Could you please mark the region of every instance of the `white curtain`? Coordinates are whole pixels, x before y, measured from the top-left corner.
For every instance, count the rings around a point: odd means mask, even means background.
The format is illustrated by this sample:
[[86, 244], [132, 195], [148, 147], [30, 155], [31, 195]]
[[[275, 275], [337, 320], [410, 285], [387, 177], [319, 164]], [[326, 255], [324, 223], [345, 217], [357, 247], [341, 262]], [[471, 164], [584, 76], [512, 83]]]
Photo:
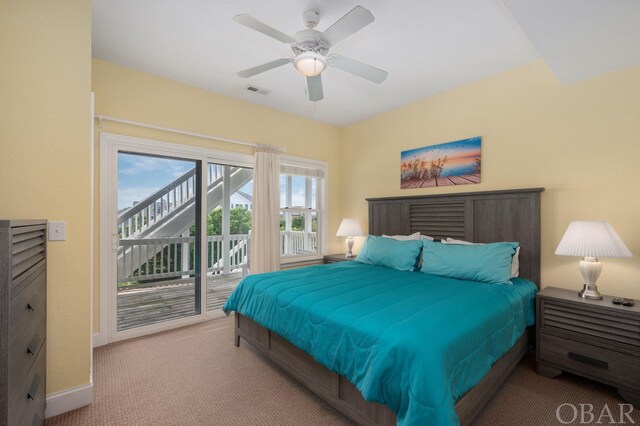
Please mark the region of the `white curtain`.
[[280, 171], [279, 156], [280, 148], [268, 145], [257, 145], [255, 155], [253, 189], [252, 226], [250, 248], [250, 273], [260, 273], [280, 270], [280, 241], [279, 206], [280, 201], [279, 190], [279, 177]]

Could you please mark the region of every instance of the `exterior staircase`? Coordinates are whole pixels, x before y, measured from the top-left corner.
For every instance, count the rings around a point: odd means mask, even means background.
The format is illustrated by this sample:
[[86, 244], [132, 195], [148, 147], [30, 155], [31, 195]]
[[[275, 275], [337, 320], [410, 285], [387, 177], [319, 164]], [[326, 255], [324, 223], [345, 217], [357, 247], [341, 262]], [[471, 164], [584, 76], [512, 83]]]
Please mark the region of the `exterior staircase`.
[[[134, 272], [164, 249], [166, 245], [162, 244], [162, 239], [181, 237], [193, 226], [195, 217], [196, 183], [195, 169], [192, 169], [130, 208], [120, 212], [118, 216], [118, 233], [120, 241], [118, 252], [118, 281], [121, 282], [134, 275]], [[253, 179], [253, 169], [215, 165], [209, 165], [207, 192], [207, 211], [209, 212], [222, 205], [224, 196], [224, 168], [229, 167], [228, 194], [233, 194]], [[138, 239], [149, 243], [134, 244]], [[237, 249], [231, 248], [232, 253], [236, 253]], [[158, 244], [147, 244], [157, 240]]]

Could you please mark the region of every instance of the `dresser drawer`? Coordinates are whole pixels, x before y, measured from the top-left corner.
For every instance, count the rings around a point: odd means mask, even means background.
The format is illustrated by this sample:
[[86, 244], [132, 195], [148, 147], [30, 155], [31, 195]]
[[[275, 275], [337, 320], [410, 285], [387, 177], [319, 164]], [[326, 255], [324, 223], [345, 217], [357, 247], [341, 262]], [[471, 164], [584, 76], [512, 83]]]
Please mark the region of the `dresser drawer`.
[[35, 360], [38, 353], [46, 337], [46, 276], [44, 271], [37, 276], [11, 301], [10, 308], [9, 336], [10, 340], [8, 365], [9, 387], [9, 405], [13, 404], [24, 381]]
[[565, 369], [591, 377], [598, 380], [618, 386], [634, 389], [640, 388], [640, 358], [575, 341], [541, 333], [540, 337], [540, 360], [554, 364], [561, 369]]
[[542, 317], [541, 326], [542, 330], [557, 331], [571, 337], [578, 339], [582, 336], [587, 335], [605, 345], [612, 344], [632, 350], [640, 350], [640, 318], [637, 314], [608, 310], [591, 306], [587, 307], [566, 303], [561, 303], [551, 300], [542, 300]]
[[12, 228], [11, 253], [11, 296], [13, 297], [23, 289], [30, 280], [30, 276], [34, 270], [41, 267], [46, 261], [46, 224], [23, 226]]
[[9, 420], [9, 424], [14, 425], [23, 425], [32, 426], [35, 421], [43, 419], [45, 404], [45, 389], [46, 385], [45, 381], [46, 365], [46, 348], [44, 345], [35, 362], [31, 370], [19, 389], [15, 403], [10, 409]]

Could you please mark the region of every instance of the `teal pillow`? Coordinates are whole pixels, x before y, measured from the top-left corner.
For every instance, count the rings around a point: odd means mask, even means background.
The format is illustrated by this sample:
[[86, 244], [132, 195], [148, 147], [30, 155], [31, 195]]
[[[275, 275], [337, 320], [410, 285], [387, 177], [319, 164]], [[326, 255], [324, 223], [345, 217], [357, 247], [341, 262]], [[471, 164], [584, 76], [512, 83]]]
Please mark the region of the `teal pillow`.
[[422, 247], [423, 241], [419, 240], [398, 241], [394, 239], [369, 235], [355, 260], [362, 263], [379, 266], [382, 266], [403, 271], [416, 271], [418, 268], [418, 263]]
[[421, 272], [464, 280], [503, 284], [508, 283], [511, 275], [512, 258], [519, 244], [508, 242], [495, 243], [480, 245], [459, 245], [445, 244], [428, 241], [423, 241], [423, 258]]

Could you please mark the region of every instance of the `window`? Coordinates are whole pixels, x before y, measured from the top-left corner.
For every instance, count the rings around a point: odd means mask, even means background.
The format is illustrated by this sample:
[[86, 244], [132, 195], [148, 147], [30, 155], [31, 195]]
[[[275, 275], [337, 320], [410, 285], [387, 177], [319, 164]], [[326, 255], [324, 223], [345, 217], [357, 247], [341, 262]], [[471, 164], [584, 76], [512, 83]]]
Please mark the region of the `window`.
[[324, 185], [325, 168], [324, 164], [302, 164], [298, 162], [283, 160], [281, 165], [280, 184], [280, 236], [281, 258], [296, 258], [310, 256], [317, 256], [321, 254], [323, 238], [322, 233], [325, 214], [323, 207], [324, 203], [322, 198]]

